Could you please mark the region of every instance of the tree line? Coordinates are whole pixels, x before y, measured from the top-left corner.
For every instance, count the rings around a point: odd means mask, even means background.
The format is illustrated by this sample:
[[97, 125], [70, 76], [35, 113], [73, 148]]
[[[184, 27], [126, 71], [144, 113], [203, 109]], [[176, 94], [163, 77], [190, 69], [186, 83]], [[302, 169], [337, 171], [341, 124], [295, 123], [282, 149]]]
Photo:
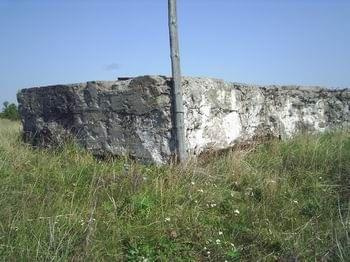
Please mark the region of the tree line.
[[13, 103], [10, 103], [6, 101], [6, 102], [3, 103], [3, 107], [1, 112], [0, 113], [0, 118], [7, 119], [14, 121], [19, 120], [20, 118], [17, 105]]

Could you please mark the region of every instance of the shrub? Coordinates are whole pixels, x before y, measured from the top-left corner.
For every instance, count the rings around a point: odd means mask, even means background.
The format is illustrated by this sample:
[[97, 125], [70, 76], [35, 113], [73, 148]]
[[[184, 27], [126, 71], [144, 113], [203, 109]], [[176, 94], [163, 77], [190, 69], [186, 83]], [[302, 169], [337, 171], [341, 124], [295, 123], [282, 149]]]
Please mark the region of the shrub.
[[17, 105], [13, 103], [10, 104], [9, 102], [4, 102], [3, 105], [3, 110], [0, 114], [0, 118], [3, 118], [15, 121], [20, 119], [20, 118]]

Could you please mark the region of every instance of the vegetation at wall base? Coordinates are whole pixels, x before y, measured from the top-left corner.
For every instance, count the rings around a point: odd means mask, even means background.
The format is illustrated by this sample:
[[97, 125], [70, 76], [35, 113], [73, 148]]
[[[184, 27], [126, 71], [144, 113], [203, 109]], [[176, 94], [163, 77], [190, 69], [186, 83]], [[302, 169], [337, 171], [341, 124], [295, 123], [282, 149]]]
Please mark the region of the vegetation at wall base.
[[159, 167], [141, 165], [126, 159], [100, 161], [74, 144], [68, 144], [59, 149], [35, 149], [21, 142], [20, 125], [16, 122], [0, 120], [0, 256], [2, 261], [67, 261], [255, 261], [346, 261], [350, 256], [350, 132], [339, 132], [320, 135], [302, 135], [288, 141], [271, 141], [246, 149], [237, 150], [191, 162], [185, 168], [176, 165]]
[[14, 121], [16, 121], [20, 119], [20, 117], [17, 106], [16, 104], [7, 102], [4, 102], [3, 105], [3, 109], [1, 113], [0, 111], [0, 118], [7, 119]]

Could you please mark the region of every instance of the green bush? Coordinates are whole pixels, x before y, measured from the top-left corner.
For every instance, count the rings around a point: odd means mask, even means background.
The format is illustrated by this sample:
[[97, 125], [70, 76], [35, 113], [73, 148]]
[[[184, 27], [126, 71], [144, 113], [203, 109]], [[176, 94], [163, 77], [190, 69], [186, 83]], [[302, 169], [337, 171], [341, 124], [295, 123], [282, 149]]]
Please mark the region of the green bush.
[[2, 118], [11, 120], [15, 121], [20, 119], [20, 118], [17, 105], [13, 103], [10, 104], [9, 102], [4, 102], [3, 105], [3, 110], [0, 114], [0, 118]]

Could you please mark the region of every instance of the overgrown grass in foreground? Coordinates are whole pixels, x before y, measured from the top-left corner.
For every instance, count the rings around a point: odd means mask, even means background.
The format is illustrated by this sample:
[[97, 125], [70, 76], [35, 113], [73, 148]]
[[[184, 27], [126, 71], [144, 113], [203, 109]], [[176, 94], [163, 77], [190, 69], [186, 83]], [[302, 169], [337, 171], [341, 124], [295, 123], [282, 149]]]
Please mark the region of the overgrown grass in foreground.
[[190, 164], [185, 169], [176, 166], [160, 167], [139, 165], [127, 160], [113, 160], [102, 162], [95, 159], [88, 153], [72, 145], [53, 151], [33, 149], [21, 142], [19, 124], [1, 120], [0, 125], [0, 257], [4, 260], [71, 260], [158, 261], [284, 261], [295, 258], [305, 261], [321, 260], [346, 261], [350, 256], [349, 238], [350, 154], [350, 134], [340, 132], [315, 136], [301, 136], [288, 142], [272, 141], [249, 150], [232, 152], [219, 156], [214, 156]]

